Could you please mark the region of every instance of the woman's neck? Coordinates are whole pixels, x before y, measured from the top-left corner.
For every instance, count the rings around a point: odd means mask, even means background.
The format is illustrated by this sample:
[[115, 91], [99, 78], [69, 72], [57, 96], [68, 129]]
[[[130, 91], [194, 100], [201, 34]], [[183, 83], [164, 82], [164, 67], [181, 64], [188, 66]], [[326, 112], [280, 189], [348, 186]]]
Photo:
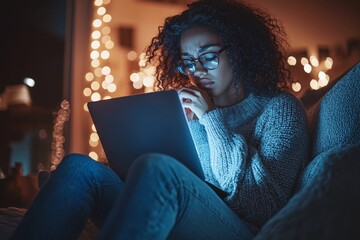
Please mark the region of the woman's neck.
[[246, 98], [247, 94], [246, 95], [245, 91], [241, 88], [237, 89], [234, 89], [234, 91], [232, 93], [225, 96], [217, 97], [215, 97], [212, 99], [216, 107], [219, 108], [229, 107], [234, 105], [242, 101]]

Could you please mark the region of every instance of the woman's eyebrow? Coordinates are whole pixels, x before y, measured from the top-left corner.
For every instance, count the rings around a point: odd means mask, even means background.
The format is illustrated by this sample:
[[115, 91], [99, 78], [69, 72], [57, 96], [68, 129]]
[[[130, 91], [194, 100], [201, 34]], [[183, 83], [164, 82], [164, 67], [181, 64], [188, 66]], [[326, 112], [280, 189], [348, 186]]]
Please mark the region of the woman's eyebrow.
[[220, 46], [220, 44], [214, 43], [210, 43], [212, 44], [208, 44], [201, 46], [201, 47], [199, 51], [199, 53], [203, 53], [205, 51], [209, 48], [216, 46]]
[[[210, 48], [216, 46], [218, 47], [219, 46], [221, 45], [216, 43], [211, 43], [209, 44], [208, 44], [201, 46], [198, 52], [200, 54], [204, 52]], [[192, 55], [186, 52], [185, 52], [181, 54], [181, 56], [186, 57], [193, 57]]]

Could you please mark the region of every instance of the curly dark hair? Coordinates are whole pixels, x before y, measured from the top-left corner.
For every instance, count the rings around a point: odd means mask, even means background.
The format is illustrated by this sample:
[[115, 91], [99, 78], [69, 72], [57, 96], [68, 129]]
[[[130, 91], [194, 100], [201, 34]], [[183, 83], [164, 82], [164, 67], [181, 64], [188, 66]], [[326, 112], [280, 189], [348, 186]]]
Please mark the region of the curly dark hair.
[[146, 48], [147, 62], [156, 65], [156, 76], [157, 80], [156, 87], [161, 90], [188, 86], [190, 83], [188, 78], [177, 71], [177, 62], [181, 59], [180, 46], [181, 37], [185, 30], [195, 26], [200, 26], [208, 28], [219, 36], [222, 41], [227, 47], [227, 55], [231, 64], [234, 77], [234, 86], [238, 88], [241, 85], [247, 93], [253, 92], [258, 94], [274, 92], [287, 87], [290, 79], [290, 74], [286, 66], [285, 53], [287, 49], [286, 34], [281, 24], [270, 14], [263, 10], [251, 5], [241, 2], [233, 0], [200, 0], [193, 3], [189, 4], [187, 9], [180, 14], [166, 18], [164, 26], [159, 27], [158, 35], [152, 39], [150, 45]]

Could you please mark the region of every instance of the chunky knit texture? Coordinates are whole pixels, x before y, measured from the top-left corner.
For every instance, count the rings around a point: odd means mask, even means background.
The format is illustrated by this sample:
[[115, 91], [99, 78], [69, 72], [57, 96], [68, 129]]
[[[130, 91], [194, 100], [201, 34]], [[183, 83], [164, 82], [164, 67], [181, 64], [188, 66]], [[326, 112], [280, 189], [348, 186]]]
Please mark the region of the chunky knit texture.
[[360, 62], [353, 66], [341, 79], [339, 79], [336, 83], [326, 94], [321, 101], [318, 110], [318, 116], [315, 127], [316, 131], [313, 141], [312, 148], [312, 158], [314, 158], [321, 153], [329, 150], [340, 149], [349, 144], [355, 144], [360, 142], [360, 130], [359, 126], [360, 112]]
[[279, 240], [296, 239], [300, 240], [317, 239], [360, 239], [360, 210], [359, 206], [360, 198], [360, 96], [360, 62], [341, 76], [321, 100], [315, 115], [317, 120], [314, 129], [311, 160], [299, 178], [299, 190], [293, 198], [273, 217], [263, 227], [256, 239], [266, 240], [275, 239]]
[[205, 114], [201, 120], [194, 120], [189, 123], [191, 130], [201, 161], [207, 181], [211, 182], [229, 193], [225, 201], [240, 217], [246, 221], [251, 229], [256, 233], [262, 225], [282, 207], [286, 204], [293, 192], [298, 175], [305, 165], [308, 153], [308, 141], [306, 117], [303, 107], [297, 99], [288, 93], [282, 93], [271, 97], [250, 95], [239, 104], [226, 108], [216, 109]]

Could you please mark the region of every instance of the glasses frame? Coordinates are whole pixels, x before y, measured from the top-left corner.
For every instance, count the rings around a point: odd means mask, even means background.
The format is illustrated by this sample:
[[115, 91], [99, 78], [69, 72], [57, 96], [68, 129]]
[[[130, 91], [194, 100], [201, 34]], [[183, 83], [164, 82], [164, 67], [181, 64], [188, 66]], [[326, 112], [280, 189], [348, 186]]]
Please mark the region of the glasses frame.
[[[186, 59], [188, 60], [192, 62], [193, 62], [194, 68], [194, 72], [192, 72], [186, 73], [182, 68], [180, 65], [184, 60], [183, 59], [178, 61], [177, 65], [177, 70], [182, 74], [187, 76], [187, 75], [191, 74], [191, 75], [195, 73], [196, 69], [196, 65], [198, 61], [199, 62], [203, 68], [207, 69], [208, 70], [213, 70], [217, 69], [220, 63], [220, 54], [226, 49], [226, 45], [217, 51], [211, 51], [204, 53], [201, 54], [196, 58], [189, 60], [191, 59]], [[200, 59], [202, 55], [209, 54], [209, 53], [213, 53], [216, 54], [217, 60], [218, 60], [218, 64], [215, 68], [211, 68], [205, 67], [203, 63]]]

